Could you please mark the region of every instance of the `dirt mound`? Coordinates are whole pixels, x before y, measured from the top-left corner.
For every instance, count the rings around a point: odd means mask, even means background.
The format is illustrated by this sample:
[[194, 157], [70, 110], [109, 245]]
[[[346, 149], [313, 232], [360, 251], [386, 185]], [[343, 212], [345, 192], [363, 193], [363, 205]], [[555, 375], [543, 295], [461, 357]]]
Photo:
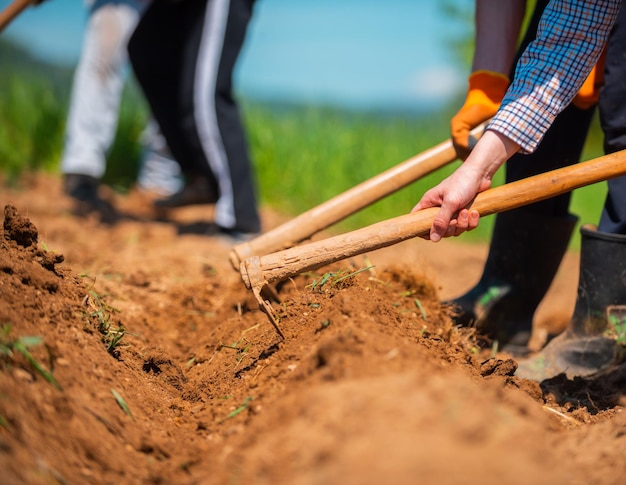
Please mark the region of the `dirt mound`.
[[[30, 180], [29, 190], [3, 189], [4, 224], [0, 240], [0, 462], [3, 483], [130, 483], [174, 483], [178, 484], [251, 483], [581, 483], [616, 484], [626, 481], [626, 418], [622, 412], [626, 375], [622, 368], [590, 380], [557, 378], [540, 385], [512, 376], [517, 364], [506, 355], [492, 356], [478, 347], [472, 330], [454, 328], [425, 264], [407, 264], [408, 251], [378, 252], [288, 280], [277, 287], [280, 301], [272, 303], [285, 339], [281, 339], [228, 263], [229, 246], [201, 234], [181, 234], [181, 229], [209, 216], [202, 207], [181, 211], [172, 220], [154, 220], [143, 195], [116, 196], [116, 203], [129, 217], [111, 228], [73, 216], [55, 178], [39, 176]], [[462, 251], [438, 255], [449, 265]], [[276, 221], [274, 214], [263, 214], [267, 226]]]

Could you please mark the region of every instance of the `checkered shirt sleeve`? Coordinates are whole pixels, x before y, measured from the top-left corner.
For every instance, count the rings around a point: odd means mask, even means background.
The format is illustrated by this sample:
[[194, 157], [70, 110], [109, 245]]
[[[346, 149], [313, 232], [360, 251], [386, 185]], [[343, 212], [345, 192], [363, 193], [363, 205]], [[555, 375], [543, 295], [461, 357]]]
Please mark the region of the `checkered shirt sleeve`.
[[514, 79], [502, 102], [500, 109], [488, 127], [521, 145], [522, 152], [529, 153], [533, 152], [556, 117], [572, 100], [601, 54], [620, 7], [622, 0], [551, 0], [541, 19], [536, 38], [527, 48], [517, 64]]

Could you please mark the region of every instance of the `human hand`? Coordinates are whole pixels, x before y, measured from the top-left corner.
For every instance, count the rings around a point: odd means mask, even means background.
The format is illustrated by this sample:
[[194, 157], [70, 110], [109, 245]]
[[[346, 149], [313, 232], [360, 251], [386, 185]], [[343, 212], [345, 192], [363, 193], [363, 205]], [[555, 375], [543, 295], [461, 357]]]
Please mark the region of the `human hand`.
[[457, 114], [451, 119], [451, 134], [453, 144], [459, 158], [465, 160], [476, 142], [470, 136], [470, 131], [485, 121], [494, 116], [498, 109], [509, 84], [509, 78], [496, 72], [480, 70], [470, 74], [468, 93], [464, 104]]
[[444, 237], [457, 236], [478, 226], [480, 215], [476, 210], [472, 210], [470, 205], [478, 193], [490, 188], [493, 176], [500, 166], [509, 158], [520, 149], [519, 145], [506, 137], [492, 130], [487, 130], [478, 142], [475, 148], [464, 163], [448, 177], [435, 187], [427, 191], [411, 211], [412, 213], [431, 207], [441, 207], [434, 218], [429, 234], [422, 238], [437, 242]]
[[467, 208], [478, 193], [490, 187], [491, 181], [482, 177], [478, 171], [468, 164], [463, 164], [455, 172], [433, 188], [427, 191], [416, 206], [412, 209], [412, 213], [430, 207], [441, 207], [433, 219], [431, 230], [424, 238], [437, 243], [442, 237], [458, 236], [464, 232], [474, 230], [478, 225], [480, 216], [478, 212]]

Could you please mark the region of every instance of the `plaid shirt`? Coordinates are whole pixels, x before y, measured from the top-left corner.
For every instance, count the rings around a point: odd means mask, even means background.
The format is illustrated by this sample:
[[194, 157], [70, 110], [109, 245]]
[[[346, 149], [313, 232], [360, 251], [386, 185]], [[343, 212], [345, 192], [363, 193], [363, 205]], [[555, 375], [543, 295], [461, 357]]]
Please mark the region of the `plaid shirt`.
[[572, 100], [600, 56], [619, 10], [622, 0], [551, 0], [544, 12], [539, 25], [536, 39], [530, 44], [518, 62], [513, 82], [509, 88], [496, 115], [488, 127], [521, 145], [522, 152], [529, 153], [533, 152], [556, 117]]

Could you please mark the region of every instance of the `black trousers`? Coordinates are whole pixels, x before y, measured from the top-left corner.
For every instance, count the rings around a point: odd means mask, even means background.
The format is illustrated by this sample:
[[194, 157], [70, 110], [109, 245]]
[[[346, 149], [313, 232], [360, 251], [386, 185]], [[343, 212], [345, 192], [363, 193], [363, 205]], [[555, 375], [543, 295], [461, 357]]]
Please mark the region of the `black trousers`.
[[215, 223], [224, 228], [247, 232], [258, 232], [260, 228], [254, 176], [249, 156], [246, 137], [232, 89], [232, 75], [252, 14], [254, 0], [186, 0], [177, 2], [154, 1], [144, 14], [130, 40], [128, 49], [132, 68], [172, 152], [187, 177], [203, 174], [208, 177], [218, 195], [215, 211]]
[[[605, 82], [601, 90], [598, 104], [601, 124], [604, 134], [604, 149], [607, 154], [626, 149], [626, 9], [622, 6], [616, 22], [611, 33], [607, 46], [605, 70], [604, 72]], [[617, 234], [626, 234], [626, 175], [608, 181], [608, 193], [598, 227], [600, 231]]]

